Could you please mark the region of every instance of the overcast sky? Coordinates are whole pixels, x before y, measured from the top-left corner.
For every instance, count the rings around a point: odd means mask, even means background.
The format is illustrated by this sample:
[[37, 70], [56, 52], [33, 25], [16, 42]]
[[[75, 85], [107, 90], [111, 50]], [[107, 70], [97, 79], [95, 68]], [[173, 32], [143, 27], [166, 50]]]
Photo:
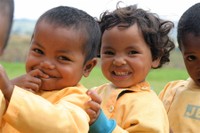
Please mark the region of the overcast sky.
[[[106, 10], [111, 10], [115, 8], [118, 1], [119, 0], [15, 0], [15, 9], [14, 18], [16, 19], [21, 18], [36, 19], [43, 13], [47, 10], [53, 7], [61, 5], [72, 6], [81, 9], [85, 11], [94, 17], [98, 17], [99, 18], [100, 13], [101, 13]], [[140, 7], [144, 9], [150, 10], [152, 12], [156, 13], [161, 16], [163, 16], [169, 19], [176, 20], [178, 20], [183, 12], [192, 5], [198, 2], [200, 0], [120, 0], [123, 1], [126, 5], [133, 4], [137, 4], [139, 8]]]

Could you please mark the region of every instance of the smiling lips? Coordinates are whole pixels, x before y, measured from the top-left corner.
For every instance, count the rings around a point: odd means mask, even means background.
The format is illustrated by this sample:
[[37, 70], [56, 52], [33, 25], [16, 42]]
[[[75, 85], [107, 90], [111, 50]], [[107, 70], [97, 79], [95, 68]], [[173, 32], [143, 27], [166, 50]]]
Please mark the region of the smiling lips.
[[57, 78], [59, 77], [54, 74], [40, 69], [40, 71], [41, 71], [45, 74], [49, 76], [48, 78], [44, 78], [44, 79]]
[[123, 71], [112, 71], [111, 74], [112, 74], [112, 78], [115, 80], [121, 80], [119, 81], [126, 80], [128, 79], [126, 78], [129, 78], [131, 74], [131, 72], [125, 71], [127, 72]]
[[127, 76], [131, 73], [127, 71], [128, 72], [124, 72], [114, 71], [111, 73], [117, 76]]

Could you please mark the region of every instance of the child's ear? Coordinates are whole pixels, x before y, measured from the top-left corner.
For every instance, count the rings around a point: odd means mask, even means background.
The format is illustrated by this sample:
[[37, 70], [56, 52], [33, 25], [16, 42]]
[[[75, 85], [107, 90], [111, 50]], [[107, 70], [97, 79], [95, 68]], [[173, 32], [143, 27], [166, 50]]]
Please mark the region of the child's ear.
[[93, 68], [95, 67], [97, 63], [97, 59], [96, 58], [92, 58], [94, 59], [87, 61], [85, 65], [84, 66], [83, 75], [84, 77], [88, 77]]
[[158, 59], [153, 60], [151, 66], [153, 68], [157, 68], [160, 64], [160, 59], [162, 58], [158, 58]]

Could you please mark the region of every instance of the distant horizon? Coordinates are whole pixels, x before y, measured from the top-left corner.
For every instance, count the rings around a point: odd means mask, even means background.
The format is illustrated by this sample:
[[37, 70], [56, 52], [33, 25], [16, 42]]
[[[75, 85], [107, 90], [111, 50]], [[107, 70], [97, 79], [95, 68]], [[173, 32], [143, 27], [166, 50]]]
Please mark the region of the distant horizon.
[[[35, 20], [27, 18], [16, 18], [18, 19], [14, 19], [12, 29], [12, 33], [22, 34], [26, 34], [28, 33], [32, 34], [32, 33], [34, 29], [35, 24], [37, 20]], [[177, 33], [176, 28], [178, 21], [173, 21], [174, 23], [174, 27], [171, 32], [170, 35], [171, 36], [175, 39], [176, 42], [176, 35]]]

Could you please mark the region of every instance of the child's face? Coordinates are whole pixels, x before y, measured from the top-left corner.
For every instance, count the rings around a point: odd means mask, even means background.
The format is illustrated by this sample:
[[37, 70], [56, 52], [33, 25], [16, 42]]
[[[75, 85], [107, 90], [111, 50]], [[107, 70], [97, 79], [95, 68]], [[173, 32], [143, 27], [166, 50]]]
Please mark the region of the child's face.
[[152, 66], [158, 65], [159, 61], [152, 61], [152, 57], [151, 52], [149, 47], [144, 40], [143, 36], [138, 28], [137, 24], [135, 24], [128, 28], [122, 28], [114, 27], [105, 31], [103, 34], [102, 38], [101, 55], [102, 67], [102, 71], [106, 78], [112, 82], [112, 83], [118, 87], [129, 87], [136, 84], [141, 82], [144, 81], [148, 73]]
[[45, 73], [45, 74], [49, 75], [49, 78], [43, 78], [42, 83], [41, 90], [54, 90], [61, 89], [65, 87], [73, 86], [77, 84], [85, 73], [85, 67], [84, 62], [85, 56], [83, 52], [83, 47], [84, 37], [78, 32], [76, 30], [63, 28], [61, 27], [56, 27], [51, 24], [43, 22], [41, 22], [35, 27], [34, 35], [31, 42], [31, 46], [28, 55], [26, 63], [26, 71], [29, 72], [34, 69], [38, 69]]
[[195, 82], [199, 87], [200, 85], [200, 36], [196, 36], [192, 34], [187, 34], [182, 41], [181, 50], [185, 64], [185, 65], [190, 76]]

